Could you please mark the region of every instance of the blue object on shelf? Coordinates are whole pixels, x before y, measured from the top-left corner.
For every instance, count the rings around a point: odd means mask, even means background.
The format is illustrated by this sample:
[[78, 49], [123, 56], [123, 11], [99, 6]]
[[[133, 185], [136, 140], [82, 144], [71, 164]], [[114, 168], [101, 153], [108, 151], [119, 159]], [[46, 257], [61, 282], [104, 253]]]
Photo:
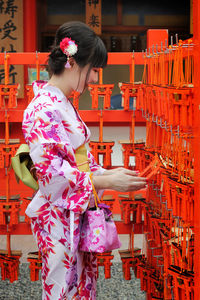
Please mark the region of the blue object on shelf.
[[[123, 109], [122, 104], [122, 96], [121, 94], [118, 94], [111, 96], [111, 109], [116, 110], [114, 109], [118, 110]], [[135, 106], [133, 109], [133, 101], [134, 97], [130, 97], [129, 104], [129, 109], [131, 110], [135, 110]]]

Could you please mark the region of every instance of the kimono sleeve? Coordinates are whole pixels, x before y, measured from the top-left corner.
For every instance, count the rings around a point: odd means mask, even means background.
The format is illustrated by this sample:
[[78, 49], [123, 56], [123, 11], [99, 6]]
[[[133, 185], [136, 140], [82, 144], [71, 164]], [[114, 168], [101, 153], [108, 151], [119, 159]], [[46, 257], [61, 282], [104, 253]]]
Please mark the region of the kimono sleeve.
[[88, 158], [90, 162], [89, 164], [91, 172], [95, 175], [102, 175], [105, 171], [106, 169], [103, 168], [99, 165], [97, 163], [94, 158], [94, 157], [91, 152], [88, 151]]
[[42, 194], [50, 204], [67, 209], [71, 210], [78, 213], [82, 213], [87, 209], [92, 193], [92, 184], [88, 173], [79, 171], [76, 165], [74, 151], [71, 145], [69, 135], [69, 127], [65, 128], [62, 122], [62, 118], [59, 110], [56, 110], [52, 105], [45, 110], [43, 109], [35, 113], [33, 124], [30, 125], [30, 122], [32, 111], [27, 110], [25, 115], [24, 115], [23, 128], [25, 139], [30, 148], [30, 155], [34, 163], [36, 169], [36, 173], [38, 178], [39, 188]]

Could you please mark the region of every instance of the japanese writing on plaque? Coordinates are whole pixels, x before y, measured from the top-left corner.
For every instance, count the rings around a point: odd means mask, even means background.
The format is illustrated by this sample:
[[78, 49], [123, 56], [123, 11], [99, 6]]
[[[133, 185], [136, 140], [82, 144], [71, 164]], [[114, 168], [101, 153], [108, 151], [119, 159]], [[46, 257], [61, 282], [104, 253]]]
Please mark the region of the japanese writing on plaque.
[[[23, 52], [23, 0], [0, 0], [0, 52], [7, 52], [5, 53], [14, 52]], [[19, 84], [23, 85], [22, 80], [23, 82], [23, 69], [21, 66], [11, 65], [9, 67], [9, 84], [21, 83]], [[4, 66], [0, 66], [0, 84], [4, 84], [5, 77], [4, 70]]]
[[97, 34], [101, 34], [101, 0], [86, 0], [86, 24], [88, 24]]
[[95, 10], [97, 8], [95, 7], [99, 4], [99, 0], [88, 0], [88, 5], [90, 6], [94, 6]]

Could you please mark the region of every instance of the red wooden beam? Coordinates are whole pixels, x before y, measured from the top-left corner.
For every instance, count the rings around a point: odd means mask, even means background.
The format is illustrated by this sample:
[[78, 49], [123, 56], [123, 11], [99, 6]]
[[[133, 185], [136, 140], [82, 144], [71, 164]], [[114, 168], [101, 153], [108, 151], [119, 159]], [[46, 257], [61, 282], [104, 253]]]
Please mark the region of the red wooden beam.
[[[17, 52], [19, 53], [9, 53], [9, 64], [18, 65], [23, 65], [36, 64], [36, 55], [38, 55], [39, 63], [40, 64], [47, 64], [48, 57], [49, 53], [45, 52], [44, 53], [28, 52], [23, 53]], [[108, 65], [131, 65], [132, 63], [131, 59], [132, 55], [132, 52], [117, 52], [113, 53], [109, 52], [108, 55]], [[135, 62], [136, 66], [138, 63], [139, 65], [144, 63], [143, 60], [143, 56], [142, 52], [137, 52], [135, 53], [134, 54]], [[4, 65], [4, 53], [0, 53], [0, 65]], [[30, 46], [29, 44], [28, 47]]]
[[[119, 126], [130, 126], [131, 121], [132, 111], [114, 110], [104, 110], [104, 126], [114, 125], [112, 124], [114, 123]], [[89, 125], [94, 125], [94, 124], [98, 125], [99, 121], [99, 111], [97, 110], [79, 110], [79, 113], [84, 122], [86, 122], [88, 126]], [[23, 112], [25, 108], [26, 107], [19, 109], [9, 109], [9, 122], [22, 122], [23, 116]], [[145, 120], [142, 116], [141, 112], [140, 111], [136, 111], [136, 122], [138, 126], [142, 125], [144, 126], [146, 121]], [[0, 122], [4, 122], [5, 120], [5, 110], [1, 108], [0, 113]]]
[[[130, 234], [133, 229], [133, 225], [132, 223], [128, 224], [125, 224], [121, 221], [115, 221], [115, 222], [117, 229], [118, 234]], [[141, 224], [134, 224], [134, 234], [142, 234], [143, 232], [143, 223], [139, 223]]]
[[[35, 65], [36, 63], [36, 52], [26, 52], [22, 53], [18, 52], [19, 53], [9, 53], [9, 59], [8, 63], [10, 64], [17, 65], [31, 65], [29, 64]], [[48, 53], [38, 53], [39, 64], [46, 64], [47, 62], [48, 57]], [[4, 63], [4, 53], [0, 53], [0, 65], [3, 65]]]
[[[13, 235], [31, 235], [32, 233], [32, 231], [30, 225], [26, 223], [19, 223], [18, 225], [12, 226], [10, 234]], [[6, 225], [4, 226], [0, 226], [0, 235], [5, 235], [7, 234], [7, 230]]]
[[[118, 126], [125, 124], [130, 126], [132, 114], [132, 111], [114, 110], [104, 110], [103, 113], [103, 118], [104, 126], [108, 124], [114, 123], [118, 123]], [[99, 112], [98, 110], [92, 111], [94, 110], [80, 110], [79, 112], [81, 117], [84, 120], [88, 123], [99, 123], [100, 119], [99, 116]], [[136, 111], [136, 122], [143, 122], [143, 124], [145, 120], [142, 116], [140, 111]]]

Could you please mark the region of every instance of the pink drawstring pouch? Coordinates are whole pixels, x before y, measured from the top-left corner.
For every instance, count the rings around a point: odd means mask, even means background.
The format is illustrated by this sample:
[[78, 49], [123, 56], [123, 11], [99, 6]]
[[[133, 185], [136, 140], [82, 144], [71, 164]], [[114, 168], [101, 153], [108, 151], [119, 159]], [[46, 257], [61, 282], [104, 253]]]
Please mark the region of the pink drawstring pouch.
[[79, 246], [79, 251], [100, 253], [109, 251], [120, 248], [121, 244], [119, 240], [115, 224], [111, 216], [112, 215], [108, 216], [108, 208], [98, 207], [94, 210], [90, 209], [85, 212], [83, 218], [83, 223], [82, 225]]
[[121, 247], [121, 243], [118, 236], [116, 226], [112, 217], [112, 213], [107, 205], [100, 203], [97, 204], [97, 201], [99, 201], [97, 194], [93, 186], [94, 197], [96, 198], [96, 206], [87, 210], [83, 216], [83, 220], [81, 230], [79, 246], [80, 251], [97, 253], [101, 253], [117, 249]]

